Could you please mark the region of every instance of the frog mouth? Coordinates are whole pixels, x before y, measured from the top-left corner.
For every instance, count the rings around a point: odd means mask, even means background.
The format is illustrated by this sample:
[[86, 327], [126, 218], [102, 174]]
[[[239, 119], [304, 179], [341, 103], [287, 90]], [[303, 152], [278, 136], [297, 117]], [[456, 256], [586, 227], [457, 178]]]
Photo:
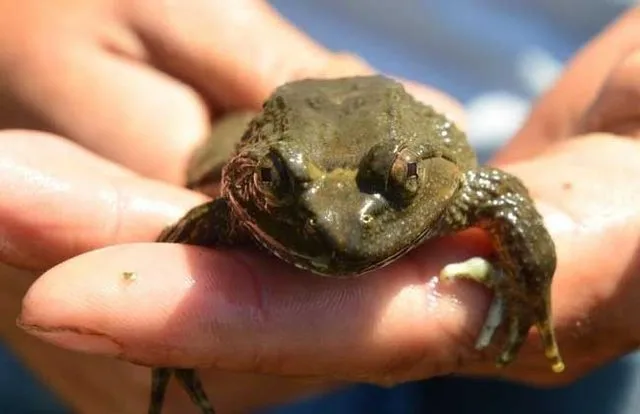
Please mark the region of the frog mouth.
[[[353, 266], [345, 266], [345, 260], [337, 259], [335, 254], [315, 254], [305, 253], [300, 251], [294, 247], [286, 247], [279, 241], [265, 233], [255, 226], [251, 226], [251, 233], [254, 241], [268, 252], [288, 263], [298, 268], [309, 271], [322, 276], [345, 277], [356, 274], [361, 272], [356, 270], [352, 271], [341, 271], [341, 268], [350, 268]], [[362, 267], [355, 265], [356, 268]]]
[[[405, 254], [418, 245], [418, 241], [404, 245], [389, 254], [377, 257], [370, 257], [353, 255], [334, 247], [327, 243], [323, 243], [316, 249], [316, 253], [305, 252], [295, 248], [288, 247], [268, 234], [264, 233], [256, 226], [251, 226], [251, 234], [256, 243], [270, 253], [293, 266], [313, 273], [320, 276], [336, 278], [354, 278], [386, 266]], [[421, 235], [418, 239], [422, 239], [425, 235]], [[317, 253], [323, 251], [328, 253]]]
[[[361, 193], [355, 186], [339, 185], [329, 186], [325, 180], [324, 185], [332, 191], [317, 192], [309, 191], [300, 197], [298, 204], [287, 208], [255, 206], [255, 197], [249, 202], [245, 196], [236, 198], [234, 192], [229, 192], [228, 197], [238, 224], [246, 229], [256, 244], [271, 254], [294, 266], [322, 276], [337, 278], [354, 277], [388, 265], [409, 251], [428, 235], [430, 227], [395, 215], [383, 198], [373, 194]], [[341, 205], [349, 208], [336, 208], [335, 199], [342, 200]], [[433, 217], [426, 217], [425, 220], [432, 221]], [[425, 230], [415, 231], [420, 228]]]

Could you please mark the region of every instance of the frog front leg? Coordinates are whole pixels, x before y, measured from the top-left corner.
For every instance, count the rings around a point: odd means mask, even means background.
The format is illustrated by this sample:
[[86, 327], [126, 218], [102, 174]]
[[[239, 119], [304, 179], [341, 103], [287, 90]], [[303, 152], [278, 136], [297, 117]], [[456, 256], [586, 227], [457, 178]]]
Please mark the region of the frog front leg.
[[[224, 198], [219, 198], [194, 208], [175, 224], [162, 231], [156, 242], [177, 243], [211, 247], [216, 246], [241, 244], [247, 241], [246, 235], [234, 220], [227, 202]], [[206, 395], [199, 377], [194, 369], [163, 367], [152, 368], [152, 386], [148, 414], [160, 414], [162, 409], [168, 384], [173, 374], [182, 387], [188, 394], [193, 403], [198, 406], [203, 414], [214, 414], [215, 412]]]
[[481, 349], [488, 346], [498, 325], [505, 324], [507, 333], [506, 342], [497, 360], [497, 366], [505, 366], [513, 361], [527, 337], [531, 326], [536, 325], [544, 345], [545, 355], [550, 361], [555, 372], [564, 371], [564, 364], [559, 352], [552, 324], [550, 296], [552, 278], [556, 268], [555, 246], [525, 187], [519, 179], [498, 169], [483, 167], [466, 173], [460, 192], [449, 208], [444, 218], [444, 226], [449, 230], [460, 230], [471, 227], [480, 227], [488, 232], [496, 252], [496, 259], [489, 261], [477, 258], [448, 266], [441, 273], [441, 279], [465, 278], [479, 282], [493, 290], [494, 298], [485, 323], [476, 343], [476, 348]]

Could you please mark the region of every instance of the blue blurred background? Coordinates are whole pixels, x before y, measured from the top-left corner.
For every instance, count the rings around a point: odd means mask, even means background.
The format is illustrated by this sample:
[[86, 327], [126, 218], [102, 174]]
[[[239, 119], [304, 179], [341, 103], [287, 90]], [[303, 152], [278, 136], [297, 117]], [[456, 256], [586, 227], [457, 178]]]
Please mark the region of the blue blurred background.
[[[568, 58], [628, 7], [638, 2], [630, 0], [408, 0], [383, 1], [369, 0], [271, 0], [272, 4], [296, 25], [329, 48], [357, 53], [383, 72], [423, 82], [441, 89], [459, 99], [468, 110], [470, 139], [485, 160], [521, 125], [532, 101], [554, 81]], [[368, 386], [356, 386], [330, 395], [264, 411], [264, 414], [359, 413], [399, 414], [410, 413], [441, 414], [514, 413], [576, 413], [628, 414], [640, 412], [640, 357], [632, 355], [606, 367], [571, 386], [555, 390], [539, 390], [508, 383], [446, 377], [385, 389]], [[9, 353], [0, 349], [0, 413], [65, 413], [64, 409]]]

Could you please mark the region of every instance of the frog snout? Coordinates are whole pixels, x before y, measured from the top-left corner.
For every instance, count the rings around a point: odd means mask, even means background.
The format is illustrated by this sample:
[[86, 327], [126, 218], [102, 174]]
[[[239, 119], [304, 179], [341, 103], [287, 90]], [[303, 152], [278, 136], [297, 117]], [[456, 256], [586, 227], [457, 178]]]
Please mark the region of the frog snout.
[[329, 245], [333, 248], [334, 252], [341, 253], [349, 253], [357, 252], [358, 248], [362, 243], [362, 237], [363, 233], [360, 224], [355, 216], [351, 214], [346, 214], [331, 209], [327, 209], [320, 212], [316, 217], [316, 229]]
[[375, 220], [377, 211], [382, 201], [374, 195], [361, 193], [356, 187], [343, 189], [338, 186], [330, 191], [313, 191], [305, 197], [308, 210], [311, 214], [317, 235], [323, 238], [337, 256], [349, 256], [355, 258], [362, 256], [367, 244], [366, 238], [369, 228]]

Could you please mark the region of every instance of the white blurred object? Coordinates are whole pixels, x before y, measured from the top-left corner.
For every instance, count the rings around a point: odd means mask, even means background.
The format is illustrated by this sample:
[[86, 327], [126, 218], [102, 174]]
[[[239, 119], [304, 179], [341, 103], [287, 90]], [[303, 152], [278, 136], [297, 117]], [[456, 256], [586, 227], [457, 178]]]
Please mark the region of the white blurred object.
[[[505, 90], [492, 90], [478, 95], [467, 101], [466, 108], [468, 116], [468, 131], [472, 144], [477, 147], [496, 149], [504, 142], [515, 134], [525, 120], [530, 110], [530, 99], [526, 99], [519, 95]], [[514, 64], [514, 71], [527, 96], [536, 97], [552, 86], [562, 71], [563, 64], [546, 51], [538, 47], [531, 47], [525, 49], [517, 55]]]
[[538, 96], [551, 86], [559, 76], [563, 68], [563, 63], [554, 57], [547, 51], [538, 47], [531, 47], [523, 50], [516, 58], [516, 72], [523, 85], [531, 95]]
[[496, 91], [483, 94], [469, 101], [466, 107], [468, 119], [468, 127], [471, 144], [477, 147], [496, 149], [516, 132], [528, 115], [530, 105], [528, 100], [506, 91]]

